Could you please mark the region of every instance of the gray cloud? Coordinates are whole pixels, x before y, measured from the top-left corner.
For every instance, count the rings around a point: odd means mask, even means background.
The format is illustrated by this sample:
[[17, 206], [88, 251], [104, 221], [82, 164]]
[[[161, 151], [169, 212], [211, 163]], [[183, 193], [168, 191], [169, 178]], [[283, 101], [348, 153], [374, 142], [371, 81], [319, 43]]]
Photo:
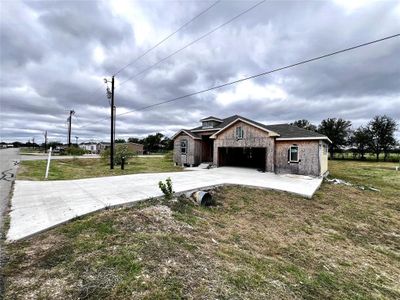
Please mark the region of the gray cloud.
[[[108, 139], [109, 121], [109, 109], [103, 79], [131, 61], [213, 2], [190, 2], [144, 1], [132, 2], [86, 1], [2, 1], [1, 6], [0, 30], [1, 140], [27, 140], [34, 136], [41, 141], [43, 131], [48, 130], [52, 140], [66, 141], [65, 122], [70, 108], [77, 112], [73, 120], [73, 134], [79, 136], [81, 141], [92, 139]], [[232, 80], [395, 33], [400, 29], [400, 5], [395, 1], [369, 2], [362, 6], [354, 9], [333, 2], [317, 1], [268, 1], [257, 8], [145, 73], [119, 87], [119, 83], [134, 75], [252, 5], [246, 1], [223, 1], [174, 37], [117, 76], [116, 100], [118, 114]], [[179, 129], [197, 126], [199, 118], [209, 115], [225, 117], [236, 113], [267, 123], [289, 122], [303, 117], [317, 123], [328, 117], [341, 117], [352, 120], [355, 126], [365, 123], [376, 114], [388, 114], [400, 122], [400, 59], [400, 39], [396, 39], [253, 80], [250, 86], [241, 84], [188, 98], [152, 109], [117, 117], [117, 136], [141, 136], [160, 131], [168, 135]], [[217, 99], [226, 94], [236, 98], [223, 104]], [[269, 89], [278, 89], [283, 96], [270, 94]]]

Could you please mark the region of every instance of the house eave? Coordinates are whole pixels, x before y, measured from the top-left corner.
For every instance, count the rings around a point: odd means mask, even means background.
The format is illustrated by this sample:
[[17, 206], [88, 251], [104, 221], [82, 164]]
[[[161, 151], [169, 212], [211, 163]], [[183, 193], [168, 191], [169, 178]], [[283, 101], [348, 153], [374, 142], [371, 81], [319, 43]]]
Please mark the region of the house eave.
[[199, 132], [214, 131], [221, 129], [219, 128], [211, 128], [207, 129], [203, 129], [191, 130], [191, 132]]
[[222, 122], [224, 121], [222, 119], [214, 118], [203, 118], [205, 119], [201, 119], [200, 122], [209, 121], [216, 121], [221, 123]]
[[327, 137], [294, 137], [292, 138], [276, 138], [276, 141], [285, 141], [302, 140], [326, 140], [332, 143], [332, 141]]
[[172, 137], [171, 139], [174, 140], [179, 134], [184, 133], [191, 137], [191, 138], [195, 139], [199, 139], [201, 138], [197, 137], [190, 133], [190, 131], [182, 129], [179, 131], [173, 136]]

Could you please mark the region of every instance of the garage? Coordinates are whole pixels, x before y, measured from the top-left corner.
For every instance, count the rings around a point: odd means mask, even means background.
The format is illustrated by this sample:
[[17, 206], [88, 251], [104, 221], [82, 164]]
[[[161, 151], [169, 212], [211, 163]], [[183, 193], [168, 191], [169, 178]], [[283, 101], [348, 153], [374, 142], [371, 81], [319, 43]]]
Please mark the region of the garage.
[[239, 147], [218, 147], [218, 166], [230, 166], [243, 167], [254, 168], [265, 172], [266, 166], [266, 148], [257, 148], [253, 147], [249, 148]]

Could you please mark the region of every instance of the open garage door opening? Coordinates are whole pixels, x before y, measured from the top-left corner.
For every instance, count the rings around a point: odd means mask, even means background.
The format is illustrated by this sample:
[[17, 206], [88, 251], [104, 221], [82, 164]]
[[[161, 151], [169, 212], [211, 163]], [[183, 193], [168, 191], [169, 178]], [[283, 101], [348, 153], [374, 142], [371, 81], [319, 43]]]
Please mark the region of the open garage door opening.
[[229, 166], [244, 167], [253, 168], [257, 169], [261, 171], [265, 171], [266, 167], [266, 148], [251, 148], [229, 147], [220, 147], [218, 150], [218, 161], [219, 166]]

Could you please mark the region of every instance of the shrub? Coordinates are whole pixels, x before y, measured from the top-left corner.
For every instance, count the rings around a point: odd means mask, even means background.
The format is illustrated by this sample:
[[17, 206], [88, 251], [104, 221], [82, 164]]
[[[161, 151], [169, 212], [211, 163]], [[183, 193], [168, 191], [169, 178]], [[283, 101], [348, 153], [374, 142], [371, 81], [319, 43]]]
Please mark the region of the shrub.
[[171, 178], [168, 177], [166, 180], [166, 183], [164, 183], [161, 181], [159, 181], [159, 187], [163, 193], [165, 198], [167, 199], [171, 199], [172, 198], [174, 193], [172, 185], [172, 181]]
[[[123, 145], [119, 144], [121, 145], [116, 145], [115, 149], [114, 158], [114, 163], [117, 165], [121, 165], [122, 161], [122, 158], [125, 157], [125, 162], [130, 158], [136, 155], [134, 152], [130, 151], [127, 145]], [[110, 150], [108, 147], [107, 149], [101, 152], [101, 159], [105, 161], [108, 161], [110, 158]]]
[[71, 146], [64, 149], [66, 150], [62, 152], [63, 155], [67, 155], [78, 156], [85, 154], [86, 152], [85, 150], [75, 146]]

